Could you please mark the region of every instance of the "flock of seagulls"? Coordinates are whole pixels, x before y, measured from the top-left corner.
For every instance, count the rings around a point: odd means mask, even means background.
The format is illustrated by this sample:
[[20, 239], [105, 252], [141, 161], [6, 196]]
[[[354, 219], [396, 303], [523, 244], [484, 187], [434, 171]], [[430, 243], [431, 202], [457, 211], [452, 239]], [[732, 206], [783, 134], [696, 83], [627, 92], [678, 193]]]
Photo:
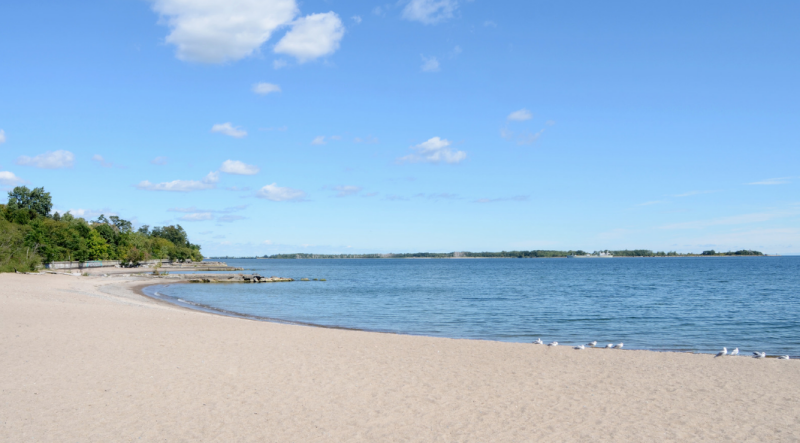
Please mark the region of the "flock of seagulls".
[[[767, 357], [765, 352], [752, 352], [753, 358], [759, 359], [763, 359]], [[723, 350], [719, 352], [715, 355], [715, 358], [724, 356], [728, 354], [727, 348], [723, 347]], [[740, 349], [736, 348], [730, 352], [730, 356], [735, 356], [739, 354], [739, 350]], [[787, 360], [791, 359], [789, 355], [778, 356], [778, 359]]]
[[[729, 352], [725, 346], [722, 350], [715, 355], [715, 358], [728, 355], [733, 356], [737, 356], [740, 350], [736, 348]], [[593, 341], [584, 345], [573, 346], [573, 349], [578, 350], [583, 350], [588, 347], [595, 348], [597, 345], [597, 341]], [[612, 342], [602, 347], [608, 349], [623, 349], [624, 343], [613, 344]], [[753, 358], [761, 359], [766, 358], [766, 352], [753, 352]], [[559, 345], [558, 341], [554, 341], [546, 345], [550, 347], [555, 347]], [[785, 355], [778, 357], [778, 359], [787, 360], [791, 359], [789, 355]], [[534, 344], [544, 344], [544, 342], [539, 338], [532, 343]]]
[[[582, 350], [588, 347], [594, 348], [597, 344], [597, 341], [593, 341], [584, 345], [575, 346], [573, 349]], [[610, 343], [605, 346], [605, 348], [613, 348], [620, 349], [624, 347], [624, 343], [616, 344]], [[558, 341], [554, 341], [547, 344], [547, 346], [554, 347], [559, 345]], [[531, 343], [535, 344], [543, 344], [545, 343], [539, 338]]]

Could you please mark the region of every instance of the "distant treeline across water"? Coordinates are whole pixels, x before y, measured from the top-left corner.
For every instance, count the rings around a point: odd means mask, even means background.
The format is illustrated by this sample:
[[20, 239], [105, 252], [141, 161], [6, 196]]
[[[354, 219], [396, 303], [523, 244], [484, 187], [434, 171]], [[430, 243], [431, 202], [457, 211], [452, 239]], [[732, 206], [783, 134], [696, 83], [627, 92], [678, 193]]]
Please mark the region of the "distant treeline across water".
[[[364, 254], [329, 254], [297, 253], [279, 254], [249, 257], [231, 257], [227, 256], [211, 257], [209, 259], [230, 259], [241, 258], [264, 259], [368, 259], [391, 258], [563, 258], [573, 255], [579, 256], [590, 254], [581, 250], [558, 251], [554, 250], [532, 250], [530, 251], [473, 252], [432, 253], [428, 252], [408, 253]], [[750, 250], [744, 250], [724, 252], [717, 252], [713, 250], [704, 251], [700, 253], [680, 253], [673, 251], [667, 252], [642, 249], [634, 250], [616, 250], [596, 251], [592, 254], [596, 255], [602, 252], [618, 257], [665, 257], [708, 256], [763, 256], [762, 252]]]

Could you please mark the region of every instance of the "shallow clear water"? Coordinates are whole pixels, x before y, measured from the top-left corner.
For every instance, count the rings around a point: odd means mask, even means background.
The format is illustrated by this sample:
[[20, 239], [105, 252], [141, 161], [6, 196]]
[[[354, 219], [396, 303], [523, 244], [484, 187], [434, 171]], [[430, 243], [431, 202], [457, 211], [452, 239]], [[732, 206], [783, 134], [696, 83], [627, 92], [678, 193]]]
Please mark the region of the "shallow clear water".
[[530, 342], [540, 337], [546, 342], [554, 340], [567, 345], [597, 340], [600, 344], [624, 342], [626, 348], [715, 352], [723, 346], [740, 348], [743, 353], [758, 350], [773, 354], [800, 355], [800, 257], [715, 257], [703, 258], [526, 259], [418, 260], [401, 259], [315, 260], [227, 260], [227, 264], [267, 276], [325, 278], [325, 282], [318, 281], [262, 284], [182, 284], [152, 287], [149, 292], [170, 301], [253, 316], [322, 325], [410, 334], [522, 342]]

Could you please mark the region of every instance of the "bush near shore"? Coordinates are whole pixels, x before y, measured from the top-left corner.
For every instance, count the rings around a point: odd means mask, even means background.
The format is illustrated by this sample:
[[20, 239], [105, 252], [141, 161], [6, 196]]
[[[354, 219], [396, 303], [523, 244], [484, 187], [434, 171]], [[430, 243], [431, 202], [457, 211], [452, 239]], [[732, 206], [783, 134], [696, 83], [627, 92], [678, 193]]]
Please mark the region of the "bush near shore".
[[43, 263], [58, 261], [119, 260], [128, 265], [135, 265], [142, 261], [150, 259], [168, 259], [176, 261], [202, 261], [200, 246], [190, 243], [186, 231], [179, 225], [150, 228], [146, 224], [134, 232], [131, 222], [115, 216], [106, 217], [101, 214], [96, 220], [88, 221], [83, 218], [73, 216], [69, 211], [63, 214], [52, 213], [52, 198], [42, 187], [31, 190], [24, 186], [18, 186], [8, 193], [8, 203], [0, 206], [0, 272], [26, 272], [35, 270]]

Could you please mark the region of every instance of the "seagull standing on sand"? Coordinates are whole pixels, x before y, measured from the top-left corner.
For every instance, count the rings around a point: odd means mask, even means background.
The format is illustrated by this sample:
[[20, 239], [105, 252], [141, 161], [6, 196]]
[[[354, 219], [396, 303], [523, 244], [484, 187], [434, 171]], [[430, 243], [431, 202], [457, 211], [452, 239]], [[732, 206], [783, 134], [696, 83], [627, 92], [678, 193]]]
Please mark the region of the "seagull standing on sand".
[[608, 344], [604, 347], [607, 348], [612, 348], [615, 346], [612, 344]]
[[766, 353], [764, 352], [753, 352], [754, 358], [761, 359], [766, 358]]
[[736, 348], [734, 350], [730, 352], [730, 356], [735, 356], [739, 354], [739, 350], [740, 349]]
[[790, 358], [790, 356], [788, 355], [782, 355], [784, 356], [780, 356], [779, 359], [789, 360]]
[[594, 348], [597, 344], [597, 341], [593, 341], [589, 343], [585, 346], [589, 346]]
[[577, 350], [581, 350], [585, 349], [585, 346], [584, 345], [578, 345], [580, 346], [576, 346], [573, 348]]
[[622, 343], [620, 343], [616, 345], [615, 344], [614, 348], [619, 349], [621, 349], [622, 348], [624, 344]]
[[558, 342], [556, 341], [550, 343], [546, 346], [558, 346]]
[[537, 340], [532, 343], [537, 344], [543, 344], [543, 340], [542, 342], [541, 338], [538, 338]]
[[719, 352], [715, 355], [715, 358], [727, 355], [728, 352], [726, 347], [723, 347], [723, 350]]

